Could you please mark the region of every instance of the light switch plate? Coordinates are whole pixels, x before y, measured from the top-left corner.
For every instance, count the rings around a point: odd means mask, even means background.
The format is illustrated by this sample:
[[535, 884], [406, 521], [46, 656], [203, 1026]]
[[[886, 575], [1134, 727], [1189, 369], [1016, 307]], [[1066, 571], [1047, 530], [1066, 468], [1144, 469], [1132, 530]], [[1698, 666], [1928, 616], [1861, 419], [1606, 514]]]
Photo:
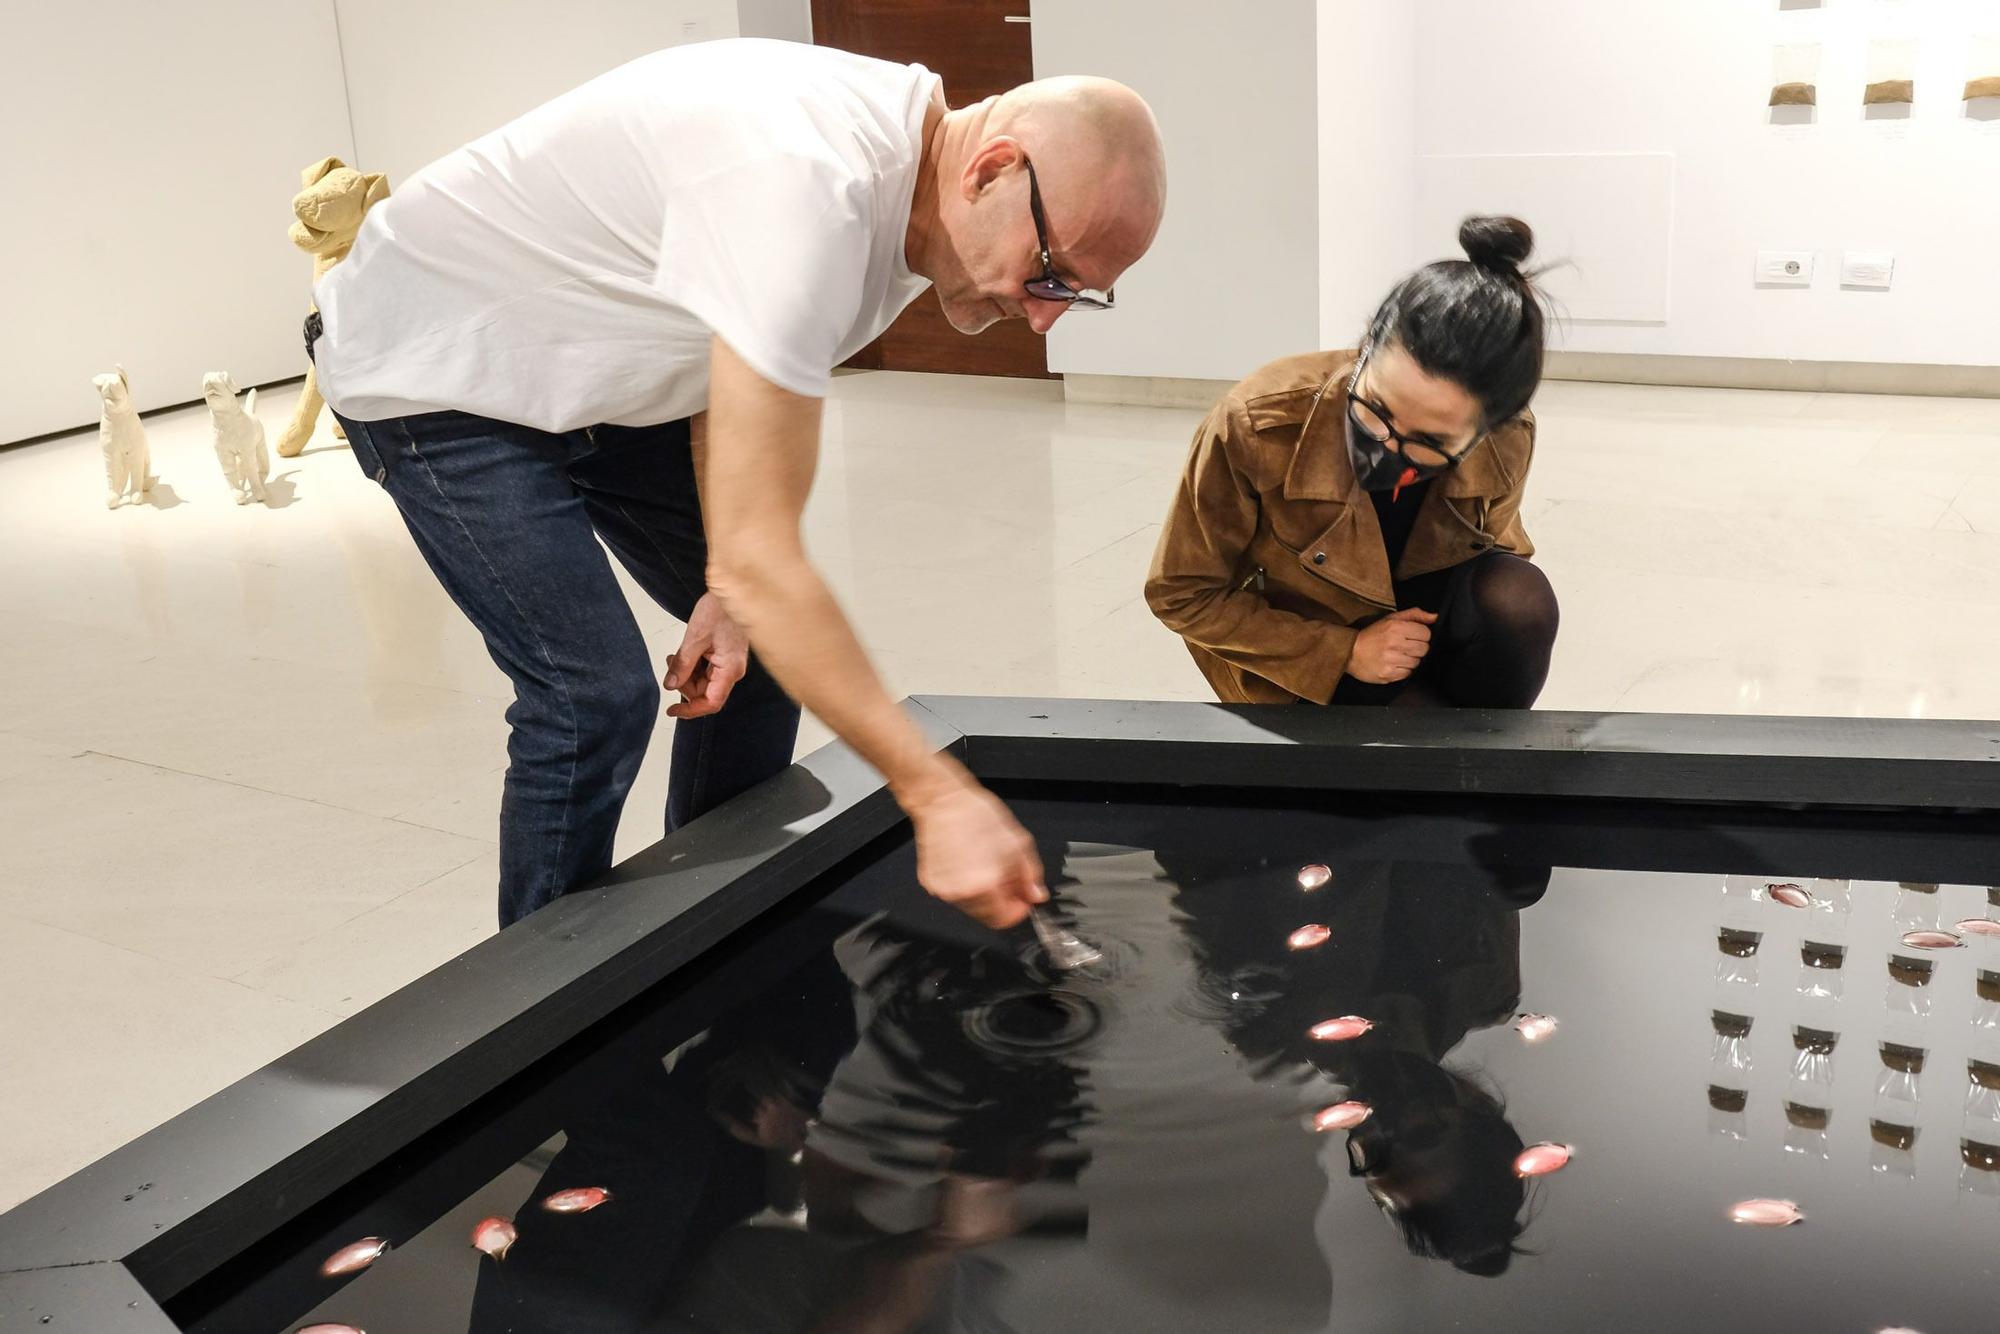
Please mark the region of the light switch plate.
[[1892, 283], [1895, 258], [1890, 252], [1848, 252], [1843, 257], [1841, 280], [1843, 286], [1870, 289], [1889, 289]]
[[1755, 281], [1760, 285], [1811, 286], [1814, 267], [1814, 252], [1807, 250], [1760, 250], [1757, 255]]

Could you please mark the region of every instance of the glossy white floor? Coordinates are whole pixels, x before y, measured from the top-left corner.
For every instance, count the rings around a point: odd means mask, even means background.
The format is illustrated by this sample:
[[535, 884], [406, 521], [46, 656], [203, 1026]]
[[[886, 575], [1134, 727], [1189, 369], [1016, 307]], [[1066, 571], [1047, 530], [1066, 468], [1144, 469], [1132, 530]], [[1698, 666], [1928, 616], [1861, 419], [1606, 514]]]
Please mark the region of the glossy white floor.
[[[15, 1202], [469, 946], [491, 930], [505, 683], [422, 565], [388, 503], [329, 436], [274, 469], [273, 508], [230, 504], [198, 409], [151, 421], [156, 504], [107, 513], [94, 432], [0, 454], [0, 1144], [0, 1208]], [[1564, 605], [1563, 637], [1544, 705], [1563, 708], [2000, 718], [2000, 403], [1550, 384], [1539, 402], [1544, 429], [1526, 514]], [[868, 374], [838, 380], [811, 526], [815, 549], [899, 692], [1203, 698], [1201, 678], [1140, 602], [1140, 581], [1197, 412], [1064, 405], [1055, 385]], [[621, 856], [657, 837], [667, 751], [664, 718], [620, 838]], [[641, 617], [660, 656], [677, 643], [676, 627], [658, 612]], [[265, 395], [260, 413], [274, 431], [291, 409], [292, 390]]]

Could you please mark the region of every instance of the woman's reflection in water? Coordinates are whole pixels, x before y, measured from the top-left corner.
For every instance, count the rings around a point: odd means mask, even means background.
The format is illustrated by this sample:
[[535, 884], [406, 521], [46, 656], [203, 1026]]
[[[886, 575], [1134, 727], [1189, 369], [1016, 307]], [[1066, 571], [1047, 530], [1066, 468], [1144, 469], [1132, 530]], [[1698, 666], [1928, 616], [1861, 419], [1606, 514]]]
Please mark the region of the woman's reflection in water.
[[[1250, 892], [1243, 878], [1161, 854], [1169, 877], [1183, 886], [1174, 898], [1206, 986], [1218, 1001], [1234, 992], [1240, 1001], [1207, 1006], [1261, 1078], [1317, 1070], [1312, 1088], [1369, 1103], [1373, 1115], [1346, 1134], [1349, 1169], [1400, 1233], [1411, 1254], [1444, 1260], [1470, 1275], [1497, 1276], [1507, 1270], [1524, 1229], [1525, 1185], [1512, 1166], [1524, 1145], [1494, 1090], [1442, 1063], [1468, 1032], [1510, 1020], [1520, 1003], [1519, 910], [1539, 900], [1548, 885], [1549, 868], [1498, 868], [1407, 862], [1336, 867], [1332, 886], [1315, 894]], [[1306, 1031], [1319, 1020], [1350, 1013], [1372, 1018], [1377, 1027], [1353, 1042], [1314, 1042]], [[1302, 952], [1287, 948], [1287, 936], [1308, 919], [1331, 927], [1328, 943]]]
[[[1077, 1067], [1062, 1057], [1086, 1044], [1096, 1027], [1087, 1006], [1051, 1002], [1046, 980], [991, 935], [956, 929], [957, 939], [933, 938], [881, 919], [853, 930], [769, 995], [725, 1017], [670, 1066], [648, 1060], [617, 1095], [567, 1129], [567, 1143], [517, 1215], [521, 1238], [503, 1262], [482, 1262], [472, 1334], [774, 1334], [1005, 1329], [990, 1315], [1006, 1276], [975, 1248], [1022, 1232], [1076, 1234], [1084, 1225], [1073, 1182], [1085, 1159], [1073, 1136], [1087, 1114]], [[581, 1216], [548, 1216], [534, 1204], [553, 1189], [603, 1185], [613, 1203]]]

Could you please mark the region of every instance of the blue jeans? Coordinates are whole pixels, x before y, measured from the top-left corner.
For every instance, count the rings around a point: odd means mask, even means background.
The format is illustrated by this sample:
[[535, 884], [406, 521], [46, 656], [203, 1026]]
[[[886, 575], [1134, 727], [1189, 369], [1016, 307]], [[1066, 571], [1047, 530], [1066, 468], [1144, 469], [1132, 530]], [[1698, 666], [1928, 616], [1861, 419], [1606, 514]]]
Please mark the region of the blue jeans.
[[[558, 435], [454, 411], [370, 422], [341, 420], [358, 464], [391, 495], [420, 551], [448, 593], [483, 635], [488, 652], [514, 685], [507, 775], [500, 816], [500, 923], [504, 927], [609, 869], [618, 818], [651, 736], [661, 699], [660, 673], [605, 555], [608, 549], [655, 602], [684, 622], [705, 590], [706, 546], [687, 421], [637, 428], [600, 426]], [[720, 713], [675, 727], [665, 825], [668, 832], [785, 768], [791, 762], [800, 716], [798, 707], [755, 659]]]

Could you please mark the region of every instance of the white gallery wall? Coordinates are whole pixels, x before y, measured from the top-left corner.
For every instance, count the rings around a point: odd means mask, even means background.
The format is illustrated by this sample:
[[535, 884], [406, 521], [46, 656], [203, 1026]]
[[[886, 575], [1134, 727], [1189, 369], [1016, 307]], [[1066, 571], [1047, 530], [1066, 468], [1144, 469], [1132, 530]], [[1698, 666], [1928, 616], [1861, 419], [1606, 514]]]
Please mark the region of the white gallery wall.
[[766, 38], [810, 43], [812, 39], [811, 0], [736, 0], [738, 34], [744, 37]]
[[1388, 289], [1420, 261], [1428, 259], [1416, 232], [1417, 186], [1411, 165], [1415, 159], [1418, 74], [1415, 7], [1406, 3], [1383, 4], [1376, 0], [1319, 0], [1317, 7], [1316, 117], [1318, 128], [1319, 347], [1353, 347]]
[[1315, 20], [1313, 0], [1265, 0], [1248, 10], [1122, 0], [1036, 0], [1032, 7], [1035, 74], [1094, 74], [1122, 80], [1148, 99], [1161, 123], [1167, 147], [1169, 187], [1168, 215], [1153, 249], [1118, 289], [1118, 310], [1101, 316], [1070, 315], [1048, 335], [1049, 366], [1059, 373], [1234, 380], [1267, 360], [1314, 346], [1318, 336], [1320, 261]]
[[391, 188], [428, 163], [550, 99], [630, 59], [664, 47], [738, 35], [736, 0], [501, 0], [331, 0], [338, 15], [359, 167], [389, 174]]
[[89, 377], [123, 361], [142, 409], [196, 399], [203, 372], [226, 368], [244, 385], [298, 374], [311, 262], [285, 240], [299, 169], [320, 156], [352, 154], [331, 3], [196, 0], [168, 6], [118, 0], [84, 11], [57, 5], [9, 5], [0, 35], [0, 342], [0, 443], [91, 423], [99, 410]]
[[[1974, 366], [2000, 365], [2000, 268], [1990, 253], [2000, 202], [2000, 119], [1976, 119], [1959, 100], [1972, 34], [2000, 32], [2000, 0], [1686, 0], [1642, 6], [1587, 0], [1272, 0], [1247, 11], [1151, 0], [1037, 0], [1031, 8], [1038, 73], [1095, 72], [1125, 79], [1154, 101], [1168, 138], [1172, 201], [1156, 250], [1130, 276], [1113, 317], [1064, 319], [1050, 337], [1050, 365], [1074, 374], [1231, 380], [1278, 354], [1348, 344], [1384, 290], [1415, 263], [1453, 253], [1455, 219], [1469, 211], [1519, 210], [1542, 235], [1570, 351], [1659, 356]], [[602, 70], [663, 45], [743, 33], [800, 38], [810, 34], [809, 0], [305, 0], [283, 5], [206, 0], [170, 7], [111, 0], [88, 19], [54, 6], [14, 6], [0, 44], [0, 181], [0, 443], [89, 424], [96, 414], [88, 376], [122, 360], [143, 409], [194, 399], [203, 371], [228, 368], [245, 385], [296, 375], [311, 265], [285, 239], [299, 168], [327, 153], [402, 180], [423, 163]], [[1866, 118], [1860, 103], [1871, 40], [1915, 38], [1917, 102], [1907, 119]], [[1772, 126], [1765, 106], [1776, 44], [1821, 45], [1817, 124]], [[1756, 286], [1752, 264], [1765, 248], [1815, 253], [1816, 280], [1805, 289]], [[1837, 269], [1844, 251], [1894, 253], [1890, 291], [1844, 290]]]
[[[311, 261], [286, 239], [301, 167], [330, 154], [398, 181], [428, 161], [622, 61], [667, 45], [737, 34], [736, 0], [429, 0], [412, 6], [377, 0], [307, 0], [277, 5], [241, 0], [197, 0], [169, 7], [113, 0], [84, 16], [54, 5], [10, 7], [0, 43], [0, 189], [0, 444], [87, 425], [98, 416], [90, 375], [123, 362], [141, 411], [198, 399], [202, 373], [225, 368], [244, 386], [302, 374], [301, 323], [310, 301]], [[810, 32], [808, 0], [759, 0], [752, 6], [758, 35], [800, 37]]]
[[[1975, 366], [2000, 365], [2000, 265], [1990, 261], [1994, 216], [2000, 216], [2000, 120], [1979, 120], [1961, 101], [1971, 34], [2000, 32], [1997, 0], [1685, 0], [1644, 6], [1588, 0], [1319, 1], [1236, 11], [1134, 0], [1040, 0], [1034, 7], [1036, 73], [1097, 72], [1125, 79], [1154, 101], [1167, 134], [1173, 198], [1158, 247], [1127, 281], [1116, 321], [1063, 320], [1049, 338], [1051, 368], [1074, 374], [1231, 379], [1284, 352], [1349, 345], [1390, 285], [1420, 262], [1456, 255], [1456, 224], [1468, 212], [1517, 211], [1537, 228], [1563, 318], [1557, 344], [1570, 351], [1685, 357]], [[1867, 118], [1861, 104], [1870, 42], [1891, 37], [1918, 41], [1917, 101], [1907, 118]], [[1802, 42], [1823, 48], [1816, 124], [1772, 125], [1767, 108], [1775, 45]], [[1805, 289], [1757, 285], [1756, 253], [1777, 248], [1815, 252], [1815, 280]], [[1889, 291], [1843, 289], [1840, 258], [1848, 252], [1893, 252], [1897, 263]]]
[[[1572, 258], [1583, 272], [1552, 275], [1572, 314], [1565, 346], [1574, 351], [1713, 357], [1982, 366], [2000, 365], [2000, 265], [1993, 256], [2000, 202], [2000, 122], [1971, 118], [1961, 100], [1972, 33], [2000, 33], [2000, 5], [1988, 0], [1827, 0], [1817, 7], [1781, 8], [1779, 0], [1687, 0], [1645, 5], [1586, 0], [1419, 0], [1416, 9], [1418, 241], [1425, 252], [1446, 253], [1458, 214], [1518, 204], [1550, 243], [1549, 258]], [[1917, 39], [1916, 100], [1907, 119], [1865, 119], [1862, 103], [1871, 40]], [[1771, 126], [1766, 107], [1777, 43], [1819, 44], [1817, 124]], [[1757, 287], [1752, 268], [1760, 248], [1816, 251], [1816, 277], [1808, 289]], [[1838, 266], [1844, 251], [1892, 251], [1897, 259], [1891, 290], [1843, 290]], [[1656, 319], [1631, 317], [1656, 295]]]

